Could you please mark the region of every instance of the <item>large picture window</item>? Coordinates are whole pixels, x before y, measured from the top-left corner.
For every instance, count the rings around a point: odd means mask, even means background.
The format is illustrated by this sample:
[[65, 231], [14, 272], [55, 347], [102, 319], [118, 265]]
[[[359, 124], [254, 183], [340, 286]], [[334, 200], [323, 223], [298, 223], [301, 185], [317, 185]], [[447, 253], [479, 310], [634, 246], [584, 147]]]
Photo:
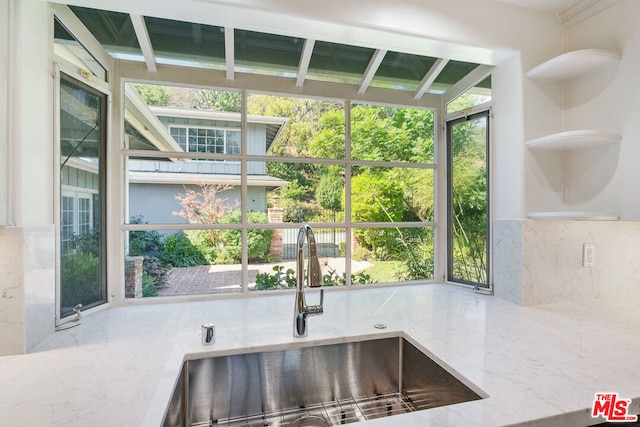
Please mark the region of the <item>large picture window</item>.
[[[367, 104], [351, 104], [339, 99], [315, 99], [224, 91], [197, 99], [226, 100], [192, 112], [179, 104], [191, 93], [176, 87], [156, 87], [151, 92], [166, 91], [166, 105], [150, 107], [164, 128], [155, 133], [169, 132], [172, 140], [153, 149], [153, 141], [142, 141], [143, 131], [135, 132], [135, 120], [131, 120], [123, 155], [126, 159], [128, 222], [124, 227], [128, 268], [133, 268], [132, 259], [142, 259], [142, 283], [126, 283], [128, 297], [263, 291], [294, 288], [295, 245], [298, 228], [308, 222], [314, 229], [326, 286], [353, 286], [434, 280], [434, 118], [431, 110]], [[126, 86], [133, 91], [144, 100], [144, 84]], [[162, 148], [174, 143], [171, 151]], [[155, 268], [145, 269], [152, 262]]]

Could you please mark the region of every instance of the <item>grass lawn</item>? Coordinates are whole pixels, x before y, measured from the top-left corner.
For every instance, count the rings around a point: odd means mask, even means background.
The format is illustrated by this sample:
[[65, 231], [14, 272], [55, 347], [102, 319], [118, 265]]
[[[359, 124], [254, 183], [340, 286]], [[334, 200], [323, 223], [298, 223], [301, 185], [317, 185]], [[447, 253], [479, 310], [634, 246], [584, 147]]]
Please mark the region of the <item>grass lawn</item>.
[[363, 273], [368, 274], [378, 283], [393, 282], [399, 281], [395, 274], [400, 267], [402, 263], [398, 261], [371, 261], [374, 265], [362, 271]]

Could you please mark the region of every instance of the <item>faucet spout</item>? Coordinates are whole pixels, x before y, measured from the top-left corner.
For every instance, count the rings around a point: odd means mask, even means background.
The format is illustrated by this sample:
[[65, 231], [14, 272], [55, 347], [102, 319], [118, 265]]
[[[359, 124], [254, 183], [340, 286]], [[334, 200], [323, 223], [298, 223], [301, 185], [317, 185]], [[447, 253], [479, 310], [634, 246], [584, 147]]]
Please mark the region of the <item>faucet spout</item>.
[[309, 287], [321, 287], [323, 283], [322, 274], [318, 257], [314, 233], [309, 225], [303, 225], [299, 231], [297, 241], [296, 270], [297, 268], [296, 283], [296, 295], [294, 311], [294, 328], [293, 335], [297, 338], [307, 336], [307, 320], [308, 316], [323, 315], [323, 290], [320, 291], [320, 305], [307, 306], [305, 299], [304, 286], [304, 254], [305, 242], [308, 243], [309, 260], [307, 270], [307, 283]]

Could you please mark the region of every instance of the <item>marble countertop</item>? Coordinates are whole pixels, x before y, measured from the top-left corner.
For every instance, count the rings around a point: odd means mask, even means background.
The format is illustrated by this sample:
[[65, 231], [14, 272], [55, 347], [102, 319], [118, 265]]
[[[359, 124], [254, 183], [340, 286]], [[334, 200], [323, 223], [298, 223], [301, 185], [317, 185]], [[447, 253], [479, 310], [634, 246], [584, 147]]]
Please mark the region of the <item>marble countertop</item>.
[[[160, 426], [183, 360], [200, 356], [296, 346], [380, 334], [374, 323], [386, 322], [385, 334], [404, 333], [490, 396], [485, 399], [365, 422], [366, 426], [455, 425], [494, 426], [518, 424], [553, 426], [582, 426], [604, 421], [590, 418], [590, 409], [596, 392], [617, 392], [621, 398], [633, 399], [631, 413], [640, 414], [640, 306], [627, 302], [590, 302], [521, 307], [491, 296], [475, 294], [468, 289], [444, 284], [325, 292], [325, 315], [310, 319], [308, 338], [292, 338], [293, 294], [268, 295], [245, 298], [130, 306], [106, 309], [82, 318], [80, 326], [56, 333], [27, 355], [0, 357], [0, 418], [6, 426]], [[200, 326], [208, 321], [216, 324], [216, 345], [202, 347]], [[318, 299], [312, 290], [307, 297], [310, 304]]]

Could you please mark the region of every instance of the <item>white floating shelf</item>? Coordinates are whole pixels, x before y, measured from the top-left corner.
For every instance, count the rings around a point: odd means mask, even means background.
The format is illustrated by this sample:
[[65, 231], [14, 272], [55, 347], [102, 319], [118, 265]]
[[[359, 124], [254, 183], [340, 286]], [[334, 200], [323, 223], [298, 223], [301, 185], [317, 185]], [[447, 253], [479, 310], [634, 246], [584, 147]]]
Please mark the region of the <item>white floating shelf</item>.
[[596, 49], [585, 49], [568, 52], [553, 58], [533, 68], [526, 73], [529, 78], [536, 79], [558, 81], [562, 81], [571, 79], [580, 75], [594, 70], [602, 66], [620, 61], [621, 55], [615, 52]]
[[533, 212], [527, 215], [527, 218], [535, 220], [571, 220], [594, 221], [616, 221], [620, 218], [618, 213], [614, 212]]
[[534, 150], [566, 151], [583, 149], [601, 145], [617, 143], [621, 140], [621, 135], [616, 133], [603, 131], [591, 130], [578, 130], [574, 131], [568, 131], [554, 134], [528, 141], [526, 145], [529, 149]]

